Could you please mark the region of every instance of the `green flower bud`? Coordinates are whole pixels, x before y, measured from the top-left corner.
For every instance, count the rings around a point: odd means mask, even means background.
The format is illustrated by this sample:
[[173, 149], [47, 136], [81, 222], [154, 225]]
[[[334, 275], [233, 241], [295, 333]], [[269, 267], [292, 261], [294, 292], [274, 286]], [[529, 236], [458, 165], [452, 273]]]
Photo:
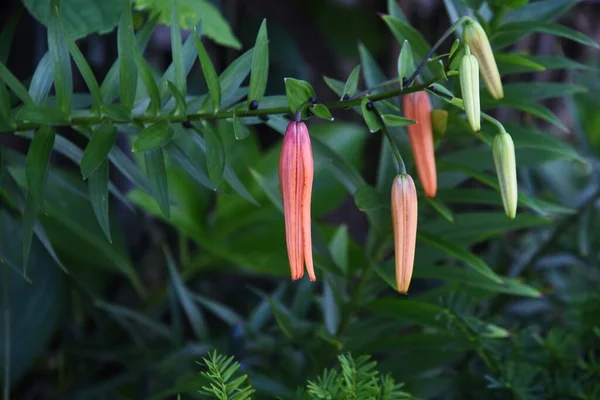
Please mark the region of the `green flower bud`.
[[479, 63], [480, 71], [485, 84], [494, 99], [500, 99], [504, 97], [501, 79], [489, 41], [487, 36], [481, 25], [470, 18], [465, 24], [464, 29], [464, 39]]
[[516, 215], [518, 192], [515, 154], [514, 145], [512, 138], [508, 133], [503, 132], [495, 136], [492, 146], [492, 151], [500, 188], [504, 208], [506, 214], [510, 219], [514, 219]]
[[465, 112], [470, 125], [474, 132], [479, 132], [481, 127], [480, 118], [479, 76], [479, 66], [476, 58], [472, 55], [468, 46], [466, 46], [465, 54], [462, 59], [459, 70], [460, 83]]

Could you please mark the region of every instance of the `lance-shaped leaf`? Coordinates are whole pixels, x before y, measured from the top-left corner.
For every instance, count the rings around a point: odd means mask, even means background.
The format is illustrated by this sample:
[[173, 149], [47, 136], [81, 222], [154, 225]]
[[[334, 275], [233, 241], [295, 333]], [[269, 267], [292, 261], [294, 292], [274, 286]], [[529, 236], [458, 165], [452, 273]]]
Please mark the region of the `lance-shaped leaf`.
[[371, 133], [377, 132], [381, 130], [381, 126], [380, 121], [376, 113], [375, 106], [367, 97], [364, 97], [361, 102], [361, 108], [363, 116], [368, 128]]
[[73, 40], [69, 38], [65, 38], [69, 51], [91, 94], [93, 99], [92, 111], [96, 113], [100, 113], [100, 109], [103, 103], [101, 92], [95, 76], [89, 64]]
[[158, 87], [151, 70], [148, 64], [139, 51], [134, 48], [133, 53], [135, 64], [139, 72], [149, 97], [150, 101], [147, 110], [150, 115], [157, 115], [160, 110], [161, 101]]
[[50, 53], [46, 52], [38, 64], [31, 80], [29, 87], [29, 94], [36, 105], [41, 105], [47, 98], [54, 81], [54, 70]]
[[69, 123], [69, 115], [60, 110], [52, 108], [32, 105], [30, 106], [25, 106], [20, 109], [15, 116], [15, 119], [19, 121], [28, 122], [44, 125], [64, 125]]
[[0, 63], [0, 77], [4, 82], [11, 90], [17, 97], [22, 102], [27, 105], [33, 105], [34, 103], [29, 94], [27, 90], [20, 80], [15, 77], [1, 61]]
[[137, 82], [137, 71], [134, 59], [134, 44], [132, 39], [133, 33], [131, 7], [128, 0], [119, 23], [117, 35], [117, 43], [119, 59], [119, 79], [121, 103], [130, 110], [132, 108], [135, 98]]
[[88, 178], [101, 164], [107, 157], [116, 139], [117, 131], [110, 121], [106, 121], [94, 128], [94, 131], [89, 143], [86, 147], [80, 164], [81, 174], [84, 179]]
[[12, 126], [14, 123], [11, 113], [11, 102], [9, 94], [4, 83], [0, 77], [0, 125], [7, 126]]
[[382, 117], [383, 120], [386, 125], [393, 127], [405, 126], [410, 125], [416, 123], [416, 121], [410, 119], [395, 115], [391, 114], [383, 114]]
[[222, 141], [219, 135], [214, 131], [210, 125], [204, 124], [202, 130], [206, 145], [206, 159], [208, 174], [211, 181], [214, 186], [217, 187], [222, 178], [225, 167], [226, 156], [225, 155], [225, 149]]
[[195, 44], [202, 70], [209, 90], [209, 94], [213, 105], [213, 109], [215, 112], [219, 110], [221, 103], [221, 90], [217, 73], [211, 60], [202, 42], [200, 37], [195, 30], [194, 34]]
[[174, 3], [171, 16], [171, 47], [173, 59], [174, 73], [174, 79], [177, 89], [182, 93], [186, 93], [186, 72], [184, 66], [184, 60], [182, 56], [182, 44], [181, 31], [179, 22], [178, 5], [177, 0], [175, 0]]
[[175, 100], [176, 107], [173, 111], [174, 115], [185, 115], [187, 112], [187, 104], [185, 100], [184, 96], [177, 88], [173, 82], [167, 80], [167, 84]]
[[48, 174], [50, 162], [50, 158], [54, 142], [55, 134], [48, 126], [42, 126], [36, 133], [30, 145], [26, 161], [26, 175], [29, 192], [37, 203], [41, 204], [43, 196], [43, 192]]
[[167, 219], [170, 219], [170, 202], [169, 197], [168, 182], [163, 151], [160, 147], [144, 152], [145, 167], [148, 180], [151, 191], [161, 210]]
[[333, 121], [334, 119], [329, 110], [324, 104], [316, 104], [312, 106], [311, 105], [310, 111], [316, 116], [322, 119], [330, 121]]
[[268, 78], [269, 56], [267, 26], [266, 18], [264, 19], [258, 32], [254, 48], [248, 96], [248, 105], [253, 101], [260, 102], [265, 92]]
[[401, 88], [403, 88], [403, 83], [405, 79], [409, 77], [414, 73], [415, 69], [414, 59], [413, 57], [412, 50], [408, 41], [409, 40], [405, 40], [402, 47], [398, 60], [398, 76]]
[[132, 152], [144, 152], [157, 149], [167, 144], [171, 141], [173, 134], [173, 130], [170, 126], [168, 120], [162, 120], [144, 129], [134, 143], [132, 147]]
[[248, 128], [241, 119], [237, 117], [234, 112], [233, 120], [233, 124], [234, 134], [237, 140], [242, 140], [248, 137], [250, 133], [250, 132]]
[[109, 161], [105, 158], [97, 168], [90, 174], [88, 181], [88, 186], [90, 201], [97, 220], [108, 240], [112, 243], [109, 222], [108, 186], [109, 180]]
[[358, 83], [360, 75], [361, 66], [357, 65], [352, 71], [349, 76], [345, 83], [343, 92], [342, 99], [346, 96], [351, 97], [356, 93], [358, 87]]
[[291, 78], [285, 78], [286, 97], [289, 105], [292, 111], [295, 112], [299, 110], [301, 106], [309, 102], [311, 98], [315, 97], [315, 92], [311, 85], [308, 82]]
[[51, 56], [54, 72], [54, 85], [59, 107], [65, 113], [70, 113], [71, 109], [71, 99], [73, 90], [72, 75], [69, 53], [66, 42], [61, 29], [58, 5], [58, 0], [52, 0], [50, 16], [48, 23], [48, 49]]

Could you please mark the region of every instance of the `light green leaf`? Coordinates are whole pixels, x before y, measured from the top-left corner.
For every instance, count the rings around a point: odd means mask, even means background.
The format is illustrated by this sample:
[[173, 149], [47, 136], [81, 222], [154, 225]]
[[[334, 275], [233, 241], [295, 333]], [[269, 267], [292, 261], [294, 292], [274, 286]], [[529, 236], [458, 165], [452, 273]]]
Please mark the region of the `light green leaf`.
[[285, 78], [286, 96], [289, 105], [292, 112], [299, 111], [300, 107], [308, 103], [311, 98], [315, 97], [315, 92], [311, 85], [308, 82], [291, 78]]
[[83, 154], [80, 165], [81, 173], [83, 178], [87, 179], [101, 164], [107, 157], [115, 142], [117, 133], [116, 128], [108, 121], [106, 121], [96, 127], [95, 128], [93, 134]]
[[34, 103], [29, 94], [27, 90], [20, 80], [15, 77], [1, 61], [0, 64], [0, 78], [22, 102], [26, 105], [33, 105]]
[[265, 92], [268, 78], [269, 62], [268, 33], [267, 35], [267, 23], [266, 19], [263, 19], [261, 26], [257, 35], [253, 53], [248, 98], [248, 105], [253, 101], [257, 101], [259, 104]]
[[242, 140], [248, 137], [250, 133], [250, 132], [248, 128], [240, 118], [238, 118], [234, 113], [233, 122], [234, 135], [237, 140]]
[[[171, 47], [174, 70], [174, 81], [176, 86], [180, 93], [187, 94], [186, 75], [184, 67], [184, 62], [182, 54], [182, 44], [181, 31], [179, 23], [178, 6], [178, 1], [174, 0], [171, 17]], [[193, 36], [200, 35], [199, 31]]]
[[179, 91], [173, 82], [167, 80], [167, 84], [175, 100], [176, 104], [174, 111], [174, 115], [186, 115], [187, 111], [187, 104], [183, 94], [179, 92]]
[[533, 61], [525, 55], [516, 53], [500, 53], [496, 52], [494, 55], [500, 74], [502, 75], [514, 73], [533, 72], [542, 71], [546, 70], [546, 67]]
[[403, 88], [403, 79], [410, 77], [414, 73], [415, 69], [415, 65], [411, 47], [409, 42], [406, 39], [403, 44], [399, 55], [398, 62], [398, 78], [400, 83], [400, 87]]
[[133, 152], [145, 152], [161, 148], [170, 142], [173, 136], [173, 130], [167, 120], [163, 120], [147, 127], [143, 130], [133, 144], [132, 149]]
[[213, 64], [198, 34], [194, 31], [194, 36], [196, 48], [203, 73], [209, 90], [209, 93], [213, 106], [214, 113], [218, 111], [221, 105], [221, 90], [218, 77]]
[[347, 273], [349, 269], [349, 238], [348, 227], [345, 225], [340, 225], [336, 230], [329, 244], [329, 250], [333, 259], [335, 263], [343, 272]]
[[499, 46], [505, 46], [523, 38], [532, 33], [544, 33], [572, 40], [581, 44], [599, 49], [600, 45], [585, 34], [555, 23], [538, 21], [534, 23], [530, 21], [516, 22], [503, 25], [492, 39], [493, 43]]
[[[359, 52], [364, 80], [368, 88], [371, 88], [382, 83], [382, 82], [386, 81], [386, 77], [378, 65], [373, 57], [365, 46], [361, 43], [359, 43]], [[378, 89], [371, 92], [375, 94], [380, 93], [384, 89]]]
[[47, 107], [37, 106], [32, 105], [30, 106], [25, 106], [20, 109], [15, 116], [16, 120], [25, 122], [29, 122], [42, 125], [69, 125], [69, 115], [60, 110]]
[[95, 75], [87, 61], [73, 40], [69, 38], [65, 38], [69, 51], [91, 94], [93, 99], [93, 104], [92, 111], [96, 113], [100, 113], [100, 109], [103, 103], [102, 95], [97, 81]]
[[220, 137], [209, 124], [204, 124], [202, 128], [206, 145], [206, 160], [209, 178], [214, 186], [217, 187], [222, 179], [226, 162], [225, 149], [222, 141]]
[[393, 127], [405, 126], [410, 125], [416, 123], [416, 121], [412, 120], [399, 116], [391, 114], [383, 114], [381, 117], [386, 125]]
[[323, 78], [328, 87], [341, 98], [343, 98], [344, 88], [345, 90], [345, 84], [342, 82], [338, 80], [324, 76]]
[[166, 218], [170, 220], [170, 205], [168, 185], [164, 156], [162, 148], [158, 148], [144, 152], [145, 165], [146, 169], [146, 174], [152, 194]]
[[[161, 100], [158, 87], [149, 65], [147, 63], [140, 52], [134, 47], [132, 47], [134, 61], [147, 92], [150, 100], [147, 109], [148, 114], [153, 115], [158, 115], [161, 107]], [[133, 44], [133, 36], [129, 39]]]
[[358, 83], [360, 76], [360, 71], [361, 67], [359, 63], [352, 71], [346, 81], [343, 91], [342, 100], [345, 96], [352, 97], [356, 92], [358, 87]]
[[[364, 97], [361, 102], [361, 108], [364, 120], [371, 133], [378, 132], [382, 127], [379, 119], [377, 115], [377, 111], [374, 104], [370, 102], [370, 100], [366, 97]], [[371, 108], [369, 110], [369, 103]]]
[[430, 198], [426, 196], [421, 197], [426, 198], [427, 202], [445, 219], [452, 224], [454, 221], [454, 217], [452, 212], [438, 197], [434, 198]]
[[58, 4], [58, 0], [50, 0], [51, 11], [48, 23], [48, 51], [51, 57], [54, 71], [54, 86], [59, 107], [64, 113], [69, 114], [71, 111], [71, 99], [73, 91], [72, 74], [71, 65], [68, 48], [61, 29], [59, 15]]
[[90, 201], [97, 220], [108, 240], [112, 243], [109, 222], [108, 186], [109, 180], [109, 161], [105, 158], [97, 168], [89, 175], [88, 186]]
[[[183, 66], [184, 75], [188, 75], [197, 58], [197, 55], [195, 45], [194, 35], [189, 35], [189, 36], [184, 43], [181, 49], [181, 57], [179, 61], [181, 61]], [[175, 61], [174, 59], [162, 76], [159, 82], [159, 89], [161, 97], [161, 102], [165, 105], [170, 98], [170, 92], [166, 82], [169, 81], [175, 82]], [[196, 30], [199, 31], [200, 27], [196, 27]]]
[[119, 104], [106, 104], [102, 106], [102, 114], [108, 117], [112, 120], [116, 122], [127, 122], [131, 121], [131, 110], [124, 106]]
[[36, 105], [42, 105], [47, 98], [54, 81], [54, 70], [51, 57], [49, 52], [46, 52], [38, 64], [30, 83], [29, 88], [29, 94]]
[[318, 117], [325, 120], [332, 121], [334, 120], [329, 110], [325, 105], [321, 104], [316, 104], [310, 107], [310, 109], [313, 114]]

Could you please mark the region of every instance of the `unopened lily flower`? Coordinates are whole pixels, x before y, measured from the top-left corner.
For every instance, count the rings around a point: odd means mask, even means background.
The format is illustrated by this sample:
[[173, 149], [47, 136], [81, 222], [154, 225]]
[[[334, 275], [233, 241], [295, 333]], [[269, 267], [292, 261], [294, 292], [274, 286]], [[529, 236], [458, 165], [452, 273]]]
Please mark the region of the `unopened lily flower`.
[[414, 262], [416, 239], [418, 210], [417, 203], [417, 194], [415, 185], [411, 176], [407, 174], [400, 174], [395, 177], [392, 186], [391, 198], [392, 218], [394, 234], [395, 254], [395, 269], [397, 290], [401, 293], [406, 293], [409, 287], [412, 275]]
[[407, 126], [410, 141], [418, 175], [426, 195], [431, 198], [435, 197], [437, 190], [437, 177], [431, 117], [431, 106], [429, 98], [425, 91], [416, 92], [408, 94], [403, 97], [403, 108], [405, 117], [416, 121], [416, 123]]
[[460, 64], [459, 73], [460, 83], [465, 112], [469, 123], [474, 132], [479, 132], [481, 126], [480, 119], [481, 115], [480, 110], [479, 81], [479, 67], [476, 57], [472, 55], [468, 44], [465, 48], [465, 54], [462, 59]]
[[311, 282], [316, 280], [313, 263], [311, 232], [311, 200], [314, 171], [314, 165], [310, 138], [305, 122], [291, 121], [287, 127], [283, 141], [279, 166], [279, 178], [284, 212], [287, 249], [291, 272], [291, 277], [294, 281], [303, 277], [305, 264]]
[[515, 154], [514, 145], [512, 138], [507, 132], [503, 131], [494, 138], [492, 146], [492, 150], [502, 198], [504, 208], [506, 214], [510, 219], [514, 219], [516, 215], [518, 196], [518, 191]]
[[468, 19], [464, 27], [464, 40], [479, 63], [479, 68], [485, 84], [494, 99], [500, 99], [504, 97], [502, 84], [499, 72], [489, 40], [482, 26], [476, 21], [472, 19]]

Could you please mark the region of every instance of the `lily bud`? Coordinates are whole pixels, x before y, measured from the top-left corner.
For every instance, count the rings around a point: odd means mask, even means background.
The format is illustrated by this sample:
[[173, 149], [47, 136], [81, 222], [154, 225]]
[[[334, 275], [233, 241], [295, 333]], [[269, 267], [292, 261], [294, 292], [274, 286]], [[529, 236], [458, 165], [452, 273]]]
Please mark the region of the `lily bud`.
[[392, 219], [394, 232], [395, 256], [395, 269], [397, 290], [402, 293], [406, 293], [409, 287], [412, 275], [414, 262], [416, 239], [418, 210], [417, 203], [417, 194], [414, 182], [411, 176], [407, 174], [396, 175], [396, 177], [393, 182], [391, 196]]
[[479, 85], [479, 66], [476, 58], [472, 55], [468, 46], [466, 46], [465, 54], [462, 59], [459, 70], [460, 83], [465, 112], [470, 125], [474, 132], [479, 132], [481, 127], [480, 120], [480, 108]]
[[292, 121], [286, 129], [281, 152], [279, 167], [279, 179], [284, 211], [287, 249], [291, 272], [291, 277], [294, 281], [303, 277], [305, 264], [311, 282], [316, 280], [313, 263], [311, 232], [311, 201], [314, 167], [310, 137], [305, 123]]
[[465, 24], [464, 29], [464, 39], [467, 44], [479, 63], [480, 71], [486, 86], [494, 99], [500, 99], [504, 97], [501, 79], [487, 35], [481, 25], [470, 18]]
[[405, 117], [417, 121], [416, 123], [407, 126], [413, 154], [418, 175], [426, 195], [431, 198], [435, 197], [437, 190], [437, 176], [434, 149], [432, 125], [431, 120], [431, 107], [428, 95], [423, 91], [408, 94], [403, 97], [403, 106]]
[[511, 136], [507, 132], [503, 132], [495, 136], [492, 146], [492, 150], [504, 208], [506, 214], [510, 219], [514, 219], [516, 215], [518, 192], [516, 166], [514, 144]]

